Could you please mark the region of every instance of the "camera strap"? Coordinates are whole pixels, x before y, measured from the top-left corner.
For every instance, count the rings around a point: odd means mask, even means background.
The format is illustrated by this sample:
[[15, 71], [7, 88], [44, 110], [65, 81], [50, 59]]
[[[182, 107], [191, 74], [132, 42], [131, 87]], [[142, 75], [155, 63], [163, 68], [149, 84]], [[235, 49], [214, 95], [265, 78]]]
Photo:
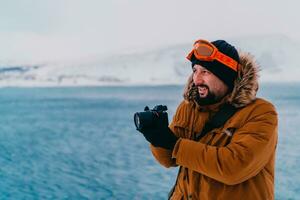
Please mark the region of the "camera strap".
[[197, 141], [207, 134], [207, 133], [216, 128], [218, 128], [224, 125], [229, 118], [231, 117], [239, 110], [230, 104], [224, 104], [218, 112], [206, 123], [204, 127], [200, 133], [196, 135], [196, 139]]

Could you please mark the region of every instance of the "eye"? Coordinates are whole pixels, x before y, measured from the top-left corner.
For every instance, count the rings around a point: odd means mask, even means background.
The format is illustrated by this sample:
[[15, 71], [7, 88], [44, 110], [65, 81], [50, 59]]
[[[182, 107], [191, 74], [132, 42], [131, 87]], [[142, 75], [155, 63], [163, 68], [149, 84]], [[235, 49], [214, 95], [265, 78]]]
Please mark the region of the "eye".
[[202, 73], [205, 74], [210, 74], [210, 71], [206, 70], [203, 70]]
[[196, 70], [193, 66], [192, 70], [194, 74], [196, 71]]

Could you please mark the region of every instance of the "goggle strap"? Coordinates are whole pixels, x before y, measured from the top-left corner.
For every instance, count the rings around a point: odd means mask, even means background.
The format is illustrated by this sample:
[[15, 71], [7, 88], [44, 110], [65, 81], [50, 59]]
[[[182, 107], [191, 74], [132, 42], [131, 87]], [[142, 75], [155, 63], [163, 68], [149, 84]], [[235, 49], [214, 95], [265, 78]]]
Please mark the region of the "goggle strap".
[[224, 54], [219, 51], [218, 51], [215, 56], [215, 59], [222, 63], [223, 64], [229, 67], [235, 71], [239, 70], [238, 69], [238, 65], [237, 61], [236, 61], [228, 56]]
[[192, 57], [194, 53], [194, 48], [187, 56], [186, 58], [191, 61]]

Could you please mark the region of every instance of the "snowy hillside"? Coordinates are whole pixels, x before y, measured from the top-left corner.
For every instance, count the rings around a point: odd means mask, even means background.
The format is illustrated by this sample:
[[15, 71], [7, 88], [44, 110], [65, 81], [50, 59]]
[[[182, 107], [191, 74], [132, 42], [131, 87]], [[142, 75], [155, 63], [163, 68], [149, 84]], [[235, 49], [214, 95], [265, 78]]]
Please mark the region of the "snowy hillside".
[[[176, 45], [163, 48], [146, 51], [138, 51], [134, 53], [121, 54], [117, 54], [102, 58], [93, 59], [82, 61], [47, 63], [41, 64], [37, 63], [31, 64], [9, 64], [4, 62], [0, 63], [0, 86], [72, 86], [95, 85], [131, 85], [144, 84], [148, 85], [159, 84], [184, 84], [188, 76], [191, 72], [190, 63], [184, 58], [191, 48], [191, 44], [185, 44], [183, 45]], [[288, 38], [283, 36], [259, 36], [261, 37], [237, 38], [227, 40], [231, 43], [245, 51], [251, 52], [257, 59], [262, 68], [260, 81], [297, 81], [300, 74], [298, 55], [300, 51], [300, 45]]]
[[232, 40], [232, 43], [237, 44], [236, 46], [240, 47], [243, 51], [251, 52], [255, 57], [261, 67], [260, 78], [261, 81], [267, 81], [271, 82], [275, 81], [278, 82], [282, 81], [286, 82], [293, 81], [299, 81], [300, 71], [299, 64], [300, 66], [299, 52], [300, 54], [300, 45], [298, 41], [294, 41], [289, 38], [285, 36], [279, 35], [281, 36], [275, 35], [277, 36], [262, 36], [243, 38]]

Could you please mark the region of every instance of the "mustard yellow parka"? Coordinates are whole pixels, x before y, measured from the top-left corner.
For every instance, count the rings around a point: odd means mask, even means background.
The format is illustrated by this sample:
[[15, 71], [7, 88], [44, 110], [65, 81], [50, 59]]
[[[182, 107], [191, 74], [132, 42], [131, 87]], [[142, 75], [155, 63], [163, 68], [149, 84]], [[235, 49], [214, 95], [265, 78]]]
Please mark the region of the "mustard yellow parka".
[[[240, 52], [240, 66], [238, 76], [232, 93], [227, 96], [218, 104], [202, 107], [195, 103], [195, 95], [197, 95], [197, 89], [193, 86], [192, 77], [189, 78], [184, 95], [184, 99], [178, 107], [172, 121], [169, 126], [172, 131], [179, 139], [172, 151], [150, 145], [151, 150], [154, 156], [160, 164], [166, 167], [171, 167], [180, 166], [178, 175], [173, 192], [170, 199], [174, 200], [189, 199], [212, 200], [265, 200], [274, 199], [274, 172], [275, 152], [277, 141], [277, 128], [278, 122], [276, 110], [272, 104], [265, 100], [256, 97], [256, 93], [258, 89], [257, 74], [258, 69], [257, 65], [251, 56]], [[205, 123], [218, 109], [225, 102], [230, 103], [239, 109], [222, 127], [212, 130], [198, 141], [195, 140], [196, 135], [200, 133]]]

